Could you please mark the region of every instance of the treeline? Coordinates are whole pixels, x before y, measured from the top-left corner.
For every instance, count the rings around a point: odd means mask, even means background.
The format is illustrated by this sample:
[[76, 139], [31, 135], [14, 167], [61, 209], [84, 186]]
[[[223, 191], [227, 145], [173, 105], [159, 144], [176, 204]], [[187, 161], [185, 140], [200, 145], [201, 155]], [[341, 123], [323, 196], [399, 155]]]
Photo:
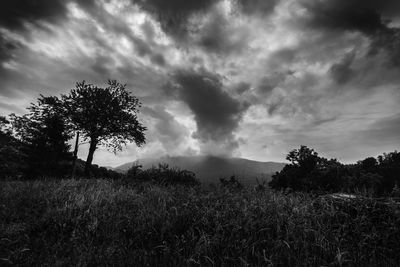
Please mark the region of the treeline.
[[[32, 104], [27, 109], [29, 113], [19, 116], [11, 113], [8, 117], [0, 116], [0, 178], [14, 177], [21, 178], [55, 177], [72, 176], [101, 177], [110, 177], [117, 176], [117, 173], [92, 165], [94, 153], [99, 146], [104, 146], [115, 152], [121, 149], [128, 142], [134, 142], [139, 146], [145, 143], [144, 133], [146, 129], [137, 119], [138, 109], [141, 105], [138, 99], [126, 90], [126, 85], [110, 80], [105, 88], [98, 87], [84, 82], [77, 83], [75, 88], [68, 93], [59, 97], [53, 96], [40, 96], [37, 102]], [[78, 160], [76, 155], [81, 141], [90, 145], [86, 161]], [[76, 135], [76, 143], [73, 154], [69, 143]]]
[[[67, 143], [55, 142], [57, 139], [52, 140], [48, 135], [44, 134], [39, 129], [31, 128], [30, 131], [36, 133], [34, 138], [28, 140], [24, 138], [20, 139], [15, 138], [11, 133], [11, 122], [4, 117], [0, 117], [0, 122], [2, 126], [0, 133], [0, 179], [14, 178], [23, 179], [35, 179], [43, 177], [68, 178], [72, 176], [72, 164], [73, 154], [69, 151], [70, 147]], [[93, 164], [91, 167], [91, 177], [98, 178], [120, 178], [121, 174], [103, 167]], [[85, 161], [77, 158], [75, 173], [76, 177], [85, 177]], [[59, 130], [49, 127], [45, 130], [57, 132]], [[55, 126], [58, 124], [52, 124], [49, 126]]]
[[282, 171], [275, 174], [269, 184], [274, 189], [287, 189], [296, 191], [317, 192], [336, 192], [361, 193], [373, 196], [384, 196], [398, 194], [400, 182], [400, 152], [396, 151], [378, 156], [377, 158], [369, 157], [354, 164], [343, 164], [335, 159], [327, 159], [319, 156], [317, 152], [312, 149], [302, 145], [301, 147], [290, 152], [286, 158], [290, 163], [285, 166]]

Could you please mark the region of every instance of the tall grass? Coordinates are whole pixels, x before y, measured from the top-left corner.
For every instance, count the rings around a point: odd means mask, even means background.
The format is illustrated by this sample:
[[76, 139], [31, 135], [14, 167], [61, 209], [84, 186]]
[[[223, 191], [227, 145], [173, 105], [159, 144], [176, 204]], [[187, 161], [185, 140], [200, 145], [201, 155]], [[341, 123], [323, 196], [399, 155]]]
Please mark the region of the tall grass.
[[302, 194], [289, 196], [279, 193], [264, 191], [192, 188], [184, 187], [165, 187], [148, 184], [126, 185], [117, 181], [101, 180], [59, 180], [61, 181], [0, 182], [0, 265], [11, 265], [90, 266], [103, 265], [165, 266], [378, 266], [398, 266], [400, 259], [400, 219], [395, 206], [377, 204], [371, 200], [353, 201], [337, 200], [325, 197], [314, 198]]

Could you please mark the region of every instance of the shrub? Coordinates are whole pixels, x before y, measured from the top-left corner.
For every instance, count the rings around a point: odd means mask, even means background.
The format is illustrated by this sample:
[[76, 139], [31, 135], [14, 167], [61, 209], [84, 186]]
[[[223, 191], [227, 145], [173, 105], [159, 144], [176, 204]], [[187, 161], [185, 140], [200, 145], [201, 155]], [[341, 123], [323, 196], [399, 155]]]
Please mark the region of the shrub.
[[230, 178], [230, 179], [221, 178], [219, 179], [220, 181], [221, 187], [226, 188], [230, 190], [240, 190], [244, 188], [242, 184], [240, 183], [236, 177], [237, 176], [232, 175]]
[[195, 186], [200, 184], [193, 172], [186, 170], [182, 170], [176, 167], [171, 167], [167, 164], [159, 164], [157, 168], [154, 166], [146, 170], [142, 170], [140, 165], [135, 165], [130, 168], [127, 173], [127, 179], [133, 179], [137, 181], [150, 181], [162, 185], [176, 185]]

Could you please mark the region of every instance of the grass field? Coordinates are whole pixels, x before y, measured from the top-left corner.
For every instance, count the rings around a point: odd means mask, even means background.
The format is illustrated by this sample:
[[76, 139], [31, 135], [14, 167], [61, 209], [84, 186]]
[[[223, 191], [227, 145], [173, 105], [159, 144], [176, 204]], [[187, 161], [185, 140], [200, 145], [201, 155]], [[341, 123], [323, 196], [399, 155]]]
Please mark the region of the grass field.
[[336, 200], [326, 197], [313, 197], [305, 195], [286, 195], [269, 191], [257, 192], [251, 190], [231, 191], [217, 188], [213, 189], [157, 186], [148, 184], [137, 185], [105, 180], [50, 180], [27, 182], [0, 182], [0, 265], [94, 266], [99, 265], [165, 266], [371, 266], [398, 266], [400, 262], [400, 217], [396, 206], [379, 204], [371, 200], [353, 201]]

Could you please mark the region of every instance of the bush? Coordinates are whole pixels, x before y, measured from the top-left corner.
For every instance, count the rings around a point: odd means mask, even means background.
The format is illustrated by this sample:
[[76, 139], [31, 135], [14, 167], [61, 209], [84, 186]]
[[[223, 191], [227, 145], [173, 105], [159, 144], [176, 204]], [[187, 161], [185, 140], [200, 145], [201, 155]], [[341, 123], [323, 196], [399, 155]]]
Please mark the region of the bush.
[[159, 164], [158, 167], [152, 167], [146, 170], [142, 170], [140, 165], [135, 165], [130, 168], [127, 173], [127, 178], [132, 179], [138, 181], [148, 181], [153, 182], [157, 184], [164, 185], [176, 185], [195, 186], [201, 184], [196, 178], [194, 173], [187, 170], [182, 170], [176, 167], [171, 168], [168, 164]]
[[220, 178], [220, 183], [222, 188], [226, 188], [230, 190], [240, 190], [244, 188], [242, 184], [240, 183], [236, 177], [236, 176], [233, 175], [229, 178], [231, 179]]

